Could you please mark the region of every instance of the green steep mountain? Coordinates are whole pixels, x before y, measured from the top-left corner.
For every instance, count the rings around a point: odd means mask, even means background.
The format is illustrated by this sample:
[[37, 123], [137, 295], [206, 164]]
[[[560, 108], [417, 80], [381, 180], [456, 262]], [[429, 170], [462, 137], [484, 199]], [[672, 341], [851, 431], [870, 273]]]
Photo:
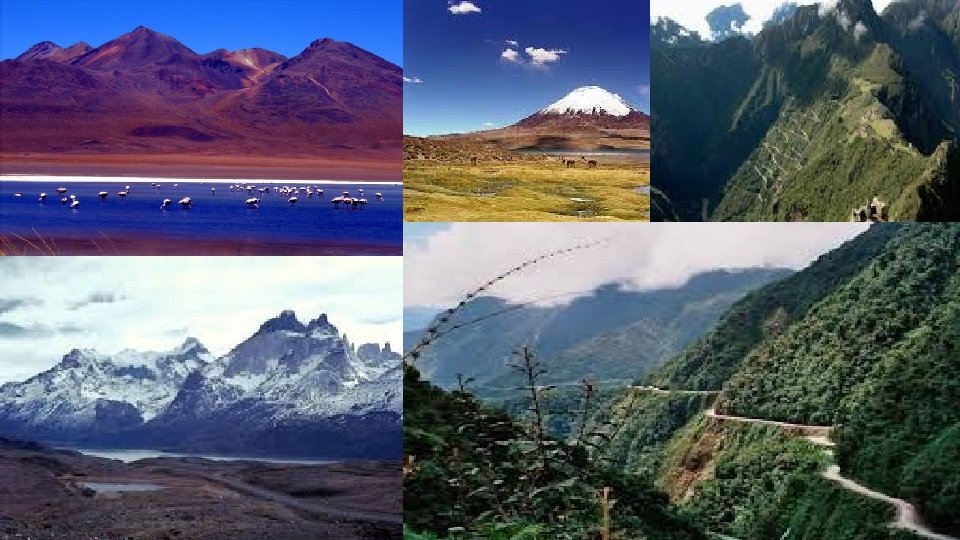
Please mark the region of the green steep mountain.
[[[790, 274], [785, 269], [750, 269], [736, 272], [716, 271], [695, 276], [681, 287], [646, 291], [633, 291], [616, 284], [607, 285], [560, 306], [515, 305], [493, 297], [481, 297], [468, 302], [450, 324], [469, 323], [445, 335], [424, 352], [417, 365], [427, 379], [441, 387], [456, 387], [458, 373], [473, 379], [470, 389], [484, 396], [518, 386], [516, 375], [506, 365], [521, 345], [534, 345], [547, 370], [543, 382], [570, 383], [587, 376], [603, 381], [629, 382], [653, 368], [697, 338], [734, 302], [753, 289]], [[407, 344], [414, 344], [419, 335], [415, 332], [404, 337]]]
[[835, 426], [835, 459], [844, 474], [871, 488], [916, 503], [925, 521], [944, 533], [960, 534], [960, 356], [960, 224], [878, 224], [793, 276], [759, 290], [734, 305], [710, 333], [649, 377], [654, 383], [676, 389], [703, 388], [720, 390], [717, 396], [628, 392], [615, 401], [609, 413], [621, 428], [609, 446], [610, 457], [630, 471], [656, 474], [660, 486], [696, 521], [714, 530], [746, 538], [911, 538], [886, 527], [892, 508], [862, 499], [819, 477], [823, 451], [794, 435], [785, 440], [782, 430], [713, 420], [700, 413], [710, 406], [735, 416]]
[[[651, 58], [655, 90], [652, 95], [654, 184], [669, 200], [658, 205], [685, 220], [786, 221], [790, 220], [847, 221], [853, 209], [868, 204], [875, 195], [888, 204], [892, 220], [938, 220], [960, 218], [960, 49], [957, 40], [957, 5], [953, 0], [906, 0], [889, 5], [882, 17], [875, 13], [869, 0], [841, 0], [831, 12], [821, 13], [817, 5], [802, 7], [781, 25], [770, 25], [754, 38], [735, 37], [715, 44], [683, 32], [674, 22], [662, 20], [653, 28]], [[662, 213], [653, 219], [671, 219], [670, 213]]]
[[769, 284], [749, 294], [730, 308], [712, 329], [681, 354], [669, 359], [664, 365], [649, 376], [649, 383], [668, 388], [707, 390], [718, 390], [740, 368], [744, 358], [750, 350], [772, 333], [780, 332], [787, 324], [800, 318], [822, 297], [844, 284], [872, 261], [900, 230], [895, 226], [873, 226], [864, 233], [846, 243], [840, 248], [825, 254], [805, 269], [783, 280]]

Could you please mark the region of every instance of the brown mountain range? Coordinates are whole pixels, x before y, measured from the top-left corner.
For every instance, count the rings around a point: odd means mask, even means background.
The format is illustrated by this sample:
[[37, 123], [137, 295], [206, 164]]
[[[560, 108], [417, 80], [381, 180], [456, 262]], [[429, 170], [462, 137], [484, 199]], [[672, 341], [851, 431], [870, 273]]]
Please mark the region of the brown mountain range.
[[189, 175], [227, 167], [229, 176], [243, 175], [247, 167], [252, 177], [275, 171], [278, 178], [325, 175], [390, 179], [399, 178], [402, 140], [402, 70], [397, 66], [352, 44], [321, 38], [292, 59], [264, 49], [223, 50], [199, 55], [175, 39], [142, 26], [96, 48], [80, 43], [64, 48], [49, 42], [40, 43], [15, 59], [0, 62], [0, 144], [3, 172], [105, 171]]

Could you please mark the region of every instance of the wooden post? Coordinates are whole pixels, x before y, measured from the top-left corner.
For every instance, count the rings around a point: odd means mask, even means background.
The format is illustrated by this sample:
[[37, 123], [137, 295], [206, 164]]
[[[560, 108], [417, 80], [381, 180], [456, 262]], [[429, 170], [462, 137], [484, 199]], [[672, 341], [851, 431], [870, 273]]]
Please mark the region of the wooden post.
[[602, 517], [601, 540], [610, 540], [610, 495], [613, 490], [609, 487], [603, 487], [601, 497]]

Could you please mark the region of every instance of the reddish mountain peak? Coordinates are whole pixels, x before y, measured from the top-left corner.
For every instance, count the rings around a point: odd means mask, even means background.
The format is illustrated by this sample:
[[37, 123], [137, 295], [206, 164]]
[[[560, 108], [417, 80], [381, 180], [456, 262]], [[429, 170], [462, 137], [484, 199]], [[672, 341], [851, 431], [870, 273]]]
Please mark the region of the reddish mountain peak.
[[50, 41], [43, 41], [33, 46], [25, 52], [16, 58], [16, 60], [25, 61], [42, 59], [60, 62], [68, 62], [84, 54], [92, 49], [89, 45], [83, 42], [76, 43], [66, 48], [64, 48]]
[[310, 69], [321, 65], [338, 64], [348, 64], [366, 69], [383, 69], [399, 71], [399, 67], [368, 51], [347, 42], [338, 41], [331, 38], [323, 38], [314, 41], [300, 54], [284, 62], [278, 69], [283, 70], [298, 67]]
[[139, 26], [134, 30], [106, 43], [77, 59], [75, 64], [82, 67], [94, 69], [124, 69], [149, 64], [164, 62], [177, 55], [187, 58], [197, 57], [196, 53], [172, 37], [160, 33], [143, 26]]

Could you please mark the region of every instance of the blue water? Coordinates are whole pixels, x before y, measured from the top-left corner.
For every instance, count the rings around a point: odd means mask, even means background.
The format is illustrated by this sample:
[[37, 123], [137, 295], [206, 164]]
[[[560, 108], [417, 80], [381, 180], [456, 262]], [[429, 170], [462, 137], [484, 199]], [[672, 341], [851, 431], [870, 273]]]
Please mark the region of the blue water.
[[[144, 239], [180, 243], [189, 254], [189, 240], [202, 240], [253, 245], [268, 246], [272, 252], [282, 251], [283, 246], [316, 246], [319, 255], [323, 246], [376, 246], [387, 252], [399, 254], [402, 248], [402, 186], [381, 184], [315, 184], [325, 191], [323, 199], [300, 192], [295, 206], [287, 202], [287, 197], [272, 193], [261, 196], [259, 192], [231, 191], [227, 182], [180, 183], [178, 188], [172, 187], [176, 180], [156, 179], [162, 189], [154, 191], [149, 182], [70, 182], [62, 178], [32, 182], [0, 180], [0, 233], [9, 237], [13, 233], [36, 240], [37, 233], [44, 237], [80, 239]], [[361, 187], [369, 203], [363, 208], [335, 207], [329, 200], [347, 190], [356, 198]], [[61, 186], [68, 189], [67, 196], [76, 195], [81, 204], [76, 210], [60, 203], [56, 188]], [[189, 196], [193, 199], [194, 207], [185, 211], [177, 205], [178, 200]], [[243, 202], [252, 196], [263, 199], [259, 209], [248, 208]], [[127, 185], [131, 186], [130, 195], [123, 200], [116, 194]], [[274, 181], [260, 184], [256, 187], [297, 185]], [[161, 201], [166, 198], [173, 200], [170, 209], [161, 210]], [[105, 202], [101, 202], [96, 194], [101, 191], [110, 192]], [[37, 202], [41, 191], [48, 194], [45, 204]], [[383, 193], [384, 201], [376, 201], [375, 192]], [[216, 188], [215, 196], [211, 194], [211, 186]]]

